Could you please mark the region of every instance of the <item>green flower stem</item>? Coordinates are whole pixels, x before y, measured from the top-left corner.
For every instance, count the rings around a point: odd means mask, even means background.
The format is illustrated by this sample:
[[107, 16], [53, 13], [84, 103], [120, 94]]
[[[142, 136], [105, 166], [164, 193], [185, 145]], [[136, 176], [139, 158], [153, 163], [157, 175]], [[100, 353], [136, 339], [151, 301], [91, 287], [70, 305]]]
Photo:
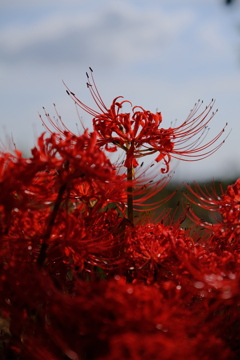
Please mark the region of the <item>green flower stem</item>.
[[[37, 260], [37, 264], [40, 268], [41, 267], [43, 266], [47, 256], [47, 252], [49, 245], [49, 240], [59, 209], [61, 205], [64, 193], [66, 191], [67, 187], [67, 183], [65, 182], [60, 186], [59, 190], [58, 195], [54, 204], [52, 212], [49, 218], [48, 225], [42, 238], [43, 242], [42, 242], [39, 254]], [[65, 169], [68, 170], [69, 164], [67, 160], [64, 165]]]
[[[127, 198], [128, 214], [128, 218], [133, 224], [133, 188], [131, 184], [127, 189], [127, 194], [128, 192]], [[127, 179], [130, 183], [132, 181], [133, 177], [133, 166], [130, 166], [127, 170]]]
[[67, 184], [65, 183], [61, 185], [56, 201], [54, 205], [53, 210], [50, 216], [47, 228], [43, 237], [43, 241], [40, 250], [37, 260], [37, 264], [40, 268], [41, 267], [43, 266], [47, 256], [48, 245], [49, 247], [48, 241], [51, 235], [52, 230], [56, 217], [62, 201], [63, 195], [66, 189]]

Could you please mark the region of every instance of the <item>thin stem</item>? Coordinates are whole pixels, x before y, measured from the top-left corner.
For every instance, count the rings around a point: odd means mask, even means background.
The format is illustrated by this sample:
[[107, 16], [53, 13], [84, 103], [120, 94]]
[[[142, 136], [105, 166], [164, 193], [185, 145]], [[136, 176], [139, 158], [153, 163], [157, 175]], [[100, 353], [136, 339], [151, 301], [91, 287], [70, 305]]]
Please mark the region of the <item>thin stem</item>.
[[[133, 189], [132, 185], [130, 185], [127, 190], [128, 195], [127, 196], [128, 215], [128, 219], [133, 223]], [[133, 177], [133, 166], [130, 166], [127, 170], [127, 179], [131, 184]]]
[[[58, 211], [62, 201], [63, 195], [67, 187], [67, 183], [65, 182], [60, 186], [57, 198], [54, 205], [53, 210], [49, 218], [48, 225], [44, 234], [42, 238], [43, 242], [42, 242], [39, 254], [37, 260], [37, 264], [40, 268], [41, 267], [43, 266], [47, 256], [47, 251], [49, 246], [48, 241], [51, 235], [52, 230]], [[65, 169], [68, 170], [68, 168], [69, 164], [67, 160], [64, 165]]]
[[48, 225], [44, 235], [42, 236], [43, 241], [41, 245], [40, 253], [39, 254], [37, 260], [37, 265], [41, 267], [42, 267], [46, 259], [48, 246], [49, 246], [48, 241], [50, 237], [52, 230], [58, 211], [61, 204], [63, 195], [66, 189], [67, 184], [65, 183], [60, 186], [60, 187], [57, 198], [54, 205], [53, 210], [49, 218]]

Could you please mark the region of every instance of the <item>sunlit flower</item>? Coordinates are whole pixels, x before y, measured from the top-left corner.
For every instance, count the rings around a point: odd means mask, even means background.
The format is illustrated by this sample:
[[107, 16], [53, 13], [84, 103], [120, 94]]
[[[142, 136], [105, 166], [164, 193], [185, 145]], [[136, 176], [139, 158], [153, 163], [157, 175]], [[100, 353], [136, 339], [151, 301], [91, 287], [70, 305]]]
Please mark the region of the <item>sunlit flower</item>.
[[[214, 103], [214, 99], [210, 103], [203, 111], [199, 112], [202, 102], [198, 101], [185, 121], [180, 126], [165, 128], [161, 128], [162, 120], [162, 116], [160, 112], [153, 113], [138, 106], [132, 107], [131, 101], [121, 100], [121, 96], [114, 99], [110, 108], [106, 106], [101, 97], [95, 84], [91, 69], [91, 82], [87, 73], [88, 80], [87, 84], [91, 94], [99, 110], [95, 110], [85, 105], [67, 86], [67, 92], [75, 102], [78, 105], [85, 111], [93, 116], [93, 126], [99, 137], [98, 142], [100, 146], [104, 146], [107, 151], [116, 151], [117, 147], [123, 149], [126, 154], [125, 166], [128, 168], [138, 166], [138, 159], [146, 155], [157, 154], [155, 160], [158, 162], [163, 161], [165, 165], [160, 171], [164, 173], [169, 172], [169, 165], [172, 157], [182, 160], [189, 161], [195, 161], [203, 159], [209, 156], [217, 150], [222, 144], [222, 142], [214, 145], [220, 137], [224, 131], [225, 127], [210, 141], [204, 142], [206, 136], [208, 131], [208, 124], [216, 113], [212, 113]], [[131, 112], [122, 112], [123, 106], [129, 104], [131, 108]], [[51, 121], [52, 125], [56, 127], [56, 123]]]

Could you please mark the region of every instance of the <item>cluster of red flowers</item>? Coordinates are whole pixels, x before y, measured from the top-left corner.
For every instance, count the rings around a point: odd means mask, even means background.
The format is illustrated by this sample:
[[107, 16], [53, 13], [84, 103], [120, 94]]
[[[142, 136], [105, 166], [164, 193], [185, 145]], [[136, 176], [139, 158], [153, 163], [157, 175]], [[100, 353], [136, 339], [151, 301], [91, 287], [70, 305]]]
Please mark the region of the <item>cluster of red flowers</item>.
[[[167, 216], [154, 223], [150, 220], [136, 220], [129, 208], [131, 204], [141, 207], [141, 181], [136, 178], [137, 159], [147, 154], [158, 153], [156, 161], [165, 163], [164, 172], [168, 171], [171, 157], [200, 159], [214, 152], [221, 144], [211, 147], [223, 131], [211, 141], [203, 144], [206, 125], [212, 117], [207, 118], [212, 105], [199, 115], [193, 117], [199, 109], [197, 105], [183, 124], [176, 128], [159, 129], [162, 119], [160, 113], [154, 114], [141, 108], [133, 108], [133, 115], [119, 112], [124, 102], [114, 100], [110, 109], [106, 108], [96, 88], [89, 83], [89, 87], [100, 111], [96, 112], [80, 102], [72, 92], [66, 90], [82, 107], [93, 115], [94, 132], [75, 136], [64, 127], [46, 137], [42, 134], [30, 158], [25, 159], [20, 152], [1, 154], [0, 162], [0, 357], [4, 360], [120, 360], [162, 360], [235, 359], [240, 358], [240, 283], [239, 212], [240, 180], [219, 195], [198, 189], [190, 189], [203, 207], [219, 212], [221, 219], [217, 224], [205, 224], [193, 214], [189, 213], [209, 234], [203, 237], [181, 228], [181, 221], [168, 220]], [[103, 147], [107, 150], [114, 150], [118, 147], [125, 151], [126, 175], [120, 175], [103, 151]]]

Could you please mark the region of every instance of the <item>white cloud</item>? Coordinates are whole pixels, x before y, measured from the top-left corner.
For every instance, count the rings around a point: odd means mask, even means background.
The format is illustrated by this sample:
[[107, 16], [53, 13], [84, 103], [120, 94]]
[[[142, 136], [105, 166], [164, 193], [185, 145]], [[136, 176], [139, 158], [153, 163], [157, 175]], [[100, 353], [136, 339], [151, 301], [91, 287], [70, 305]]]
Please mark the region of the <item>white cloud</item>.
[[229, 43], [229, 41], [226, 35], [226, 34], [220, 26], [219, 21], [213, 20], [210, 21], [204, 24], [205, 25], [199, 28], [198, 35], [199, 39], [203, 45], [205, 49], [205, 54], [203, 55], [208, 55], [210, 51], [216, 58], [217, 55], [222, 56], [223, 53], [228, 50], [226, 46], [228, 47]]
[[143, 61], [154, 56], [161, 57], [165, 49], [180, 35], [182, 30], [191, 23], [193, 14], [185, 11], [174, 13], [168, 13], [161, 11], [160, 6], [157, 11], [153, 9], [134, 8], [126, 3], [109, 2], [106, 11], [98, 12], [94, 8], [82, 13], [79, 6], [77, 12], [64, 14], [54, 14], [40, 19], [34, 24], [29, 23], [3, 28], [0, 35], [1, 55], [0, 61], [13, 62], [24, 61], [42, 63], [50, 63], [78, 62], [85, 58], [94, 58], [98, 57], [100, 62], [124, 62]]
[[28, 7], [39, 7], [48, 6], [48, 7], [52, 5], [66, 4], [68, 3], [69, 5], [74, 4], [80, 3], [84, 1], [85, 0], [1, 0], [0, 3], [1, 8], [11, 10], [13, 6], [18, 8]]

